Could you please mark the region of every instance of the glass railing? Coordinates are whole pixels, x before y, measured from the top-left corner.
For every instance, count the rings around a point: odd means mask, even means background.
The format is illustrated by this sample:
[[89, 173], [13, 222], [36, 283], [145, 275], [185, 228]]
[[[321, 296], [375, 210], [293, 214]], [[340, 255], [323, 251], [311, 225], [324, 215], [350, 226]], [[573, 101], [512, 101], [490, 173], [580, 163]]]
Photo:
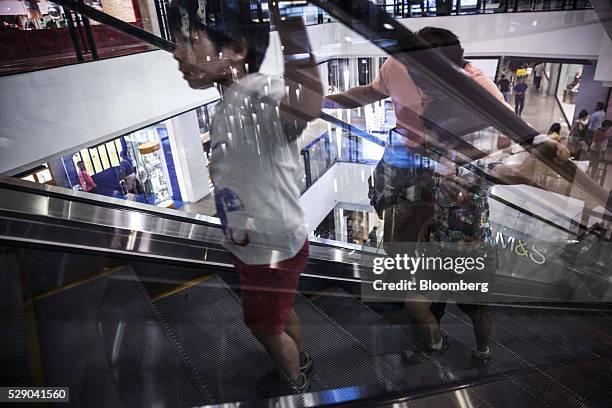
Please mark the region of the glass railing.
[[[306, 304], [348, 282], [358, 301], [389, 303], [406, 317], [417, 301], [407, 289], [375, 292], [374, 280], [403, 284], [413, 278], [448, 288], [421, 294], [439, 306], [449, 301], [482, 309], [475, 316], [476, 326], [491, 313], [485, 305], [506, 302], [587, 302], [600, 305], [610, 300], [609, 193], [582, 172], [585, 160], [569, 160], [563, 147], [547, 139], [535, 144], [538, 133], [497, 97], [476, 82], [485, 80], [459, 58], [450, 59], [419, 37], [366, 1], [316, 1], [351, 31], [380, 47], [389, 58], [383, 63], [398, 64], [395, 70], [379, 69], [389, 86], [357, 106], [324, 111], [316, 121], [308, 111], [306, 129], [301, 134], [310, 88], [319, 89], [317, 75], [305, 76], [290, 93], [291, 75], [315, 66], [308, 52], [288, 53], [291, 42], [283, 44], [285, 81], [269, 92], [274, 78], [247, 74], [246, 66], [238, 73], [233, 64], [223, 73], [219, 104], [179, 113], [164, 126], [134, 131], [120, 140], [85, 147], [62, 164], [81, 167], [77, 182], [87, 189], [86, 171], [121, 174], [128, 196], [128, 180], [140, 179], [145, 191], [153, 192], [159, 206], [176, 190], [168, 173], [174, 165], [179, 190], [198, 198], [186, 211], [207, 214], [202, 206], [219, 204], [227, 251], [221, 263], [214, 255], [218, 241], [211, 247], [193, 222], [172, 223], [156, 214], [118, 209], [97, 212], [95, 207], [22, 194], [23, 201], [4, 197], [2, 210], [13, 217], [4, 229], [45, 256], [23, 256], [26, 274], [21, 280], [12, 261], [6, 269], [26, 284], [31, 275], [51, 281], [45, 258], [57, 263], [62, 275], [78, 271], [80, 290], [67, 279], [48, 289], [69, 284], [85, 307], [81, 310], [73, 298], [52, 297], [62, 291], [39, 292], [29, 321], [49, 322], [44, 358], [63, 355], [49, 345], [87, 352], [91, 343], [100, 346], [83, 376], [74, 370], [67, 385], [87, 383], [84, 393], [110, 384], [121, 392], [109, 396], [130, 405], [143, 394], [177, 396], [182, 406], [260, 398], [255, 378], [235, 383], [236, 387], [250, 387], [248, 397], [225, 394], [217, 400], [185, 399], [177, 385], [156, 374], [184, 373], [164, 365], [177, 350], [189, 371], [178, 380], [218, 393], [235, 374], [235, 366], [226, 364], [229, 355], [242, 368], [246, 359], [214, 338], [219, 331], [232, 341], [250, 335], [246, 327], [236, 331], [241, 318], [241, 299], [206, 272], [221, 274], [235, 285], [239, 279], [228, 261], [243, 269], [242, 306], [247, 307], [248, 290], [278, 292], [279, 281], [245, 285], [244, 278], [258, 266], [241, 265], [236, 258], [254, 248], [270, 257], [248, 261], [282, 276], [282, 261], [297, 257], [281, 247], [295, 240], [301, 248], [307, 233], [315, 235], [301, 283], [311, 284], [312, 299], [297, 298], [297, 314], [306, 317], [308, 338], [324, 333], [331, 347], [319, 347], [342, 359], [342, 364], [328, 368], [323, 354], [317, 360], [343, 391], [360, 399], [348, 371], [372, 367], [364, 376], [406, 384], [432, 357], [402, 346], [386, 354], [388, 328], [370, 320], [372, 310], [359, 306], [350, 327], [361, 334], [356, 338], [337, 321], [354, 312], [340, 306], [336, 315], [314, 314], [319, 307]], [[459, 384], [474, 380], [462, 373], [473, 371], [478, 378], [492, 368], [505, 384], [516, 358], [530, 376], [536, 367], [549, 380], [558, 375], [538, 368], [549, 361], [534, 362], [533, 344], [539, 337], [525, 340], [526, 357], [513, 351], [517, 340], [510, 336], [507, 345], [495, 337], [490, 347], [505, 360], [499, 365], [473, 367], [462, 360], [434, 360], [435, 366], [447, 371], [425, 378], [435, 385], [450, 377], [455, 395]], [[62, 257], [48, 255], [46, 246], [59, 247], [58, 240], [70, 251], [90, 251], [89, 244], [108, 257], [157, 256], [163, 265], [141, 262], [138, 271], [126, 269], [114, 281], [83, 277], [95, 263], [81, 257], [67, 270]], [[454, 331], [452, 358], [472, 356], [473, 336], [468, 332], [469, 316], [444, 327]], [[225, 64], [222, 55], [199, 54], [209, 57], [197, 62], [195, 74], [181, 67], [199, 95], [219, 84], [195, 82], [206, 76], [209, 58]], [[450, 266], [415, 271], [399, 265], [402, 258], [435, 262], [450, 259]], [[65, 234], [63, 219], [83, 224], [86, 216], [92, 234]], [[211, 145], [210, 166], [216, 186], [215, 194], [195, 190], [209, 185], [205, 144]], [[62, 359], [44, 376], [52, 385], [64, 376], [66, 359]], [[482, 275], [464, 273], [468, 259], [488, 262]], [[61, 165], [36, 170], [31, 177], [44, 183]], [[220, 344], [218, 353], [202, 353], [202, 334], [212, 334], [210, 345]], [[353, 349], [384, 360], [370, 365], [361, 354], [354, 361], [344, 358]], [[206, 47], [206, 29], [181, 45]], [[63, 322], [84, 322], [91, 337], [81, 336]], [[223, 379], [200, 374], [221, 365], [226, 366]], [[242, 34], [232, 56], [240, 64], [240, 47], [251, 39]], [[116, 366], [134, 374], [135, 385], [117, 375]], [[68, 128], [74, 118], [67, 114], [51, 124]], [[249, 336], [249, 356], [265, 350]], [[98, 267], [105, 278], [113, 273], [105, 262]], [[181, 292], [175, 303], [164, 306], [162, 300]], [[363, 338], [371, 339], [376, 348], [364, 351]], [[179, 340], [189, 339], [189, 355], [180, 348]], [[45, 306], [50, 300], [61, 301], [56, 312]], [[18, 107], [20, 111], [34, 111], [35, 101]], [[176, 313], [176, 326], [171, 326], [163, 316]], [[341, 331], [344, 337], [330, 337], [328, 327]], [[298, 21], [296, 38], [308, 37]], [[296, 354], [292, 370], [302, 379]], [[329, 275], [311, 278], [314, 267]], [[407, 329], [397, 335], [418, 341]], [[305, 98], [286, 109], [293, 96]], [[476, 331], [486, 339], [484, 348], [489, 349], [489, 334]], [[142, 387], [141, 375], [155, 378]], [[150, 366], [143, 354], [149, 353], [156, 364]], [[209, 285], [211, 289], [202, 297], [196, 293]], [[112, 93], [108, 101], [124, 106]], [[313, 109], [319, 114], [320, 91]], [[394, 86], [413, 84], [407, 92]], [[255, 303], [265, 300], [265, 295], [255, 294]], [[472, 404], [462, 395], [458, 405]], [[144, 102], [137, 94], [132, 107]], [[45, 228], [48, 236], [32, 236]], [[102, 120], [93, 111], [92, 124]], [[295, 267], [294, 284], [302, 270]], [[223, 234], [215, 224], [215, 239]], [[190, 264], [182, 250], [194, 256]], [[458, 319], [451, 311], [444, 320]], [[331, 94], [325, 102], [339, 103]], [[264, 355], [256, 364], [270, 363]], [[144, 290], [155, 289], [150, 300]], [[267, 274], [251, 274], [253, 281]], [[159, 77], [144, 85], [155, 86]], [[348, 82], [342, 92], [355, 87]], [[582, 365], [582, 355], [572, 357]], [[98, 397], [94, 391], [84, 401]], [[211, 355], [220, 362], [202, 359]], [[332, 388], [324, 380], [321, 389]], [[197, 1], [190, 12], [198, 13]]]

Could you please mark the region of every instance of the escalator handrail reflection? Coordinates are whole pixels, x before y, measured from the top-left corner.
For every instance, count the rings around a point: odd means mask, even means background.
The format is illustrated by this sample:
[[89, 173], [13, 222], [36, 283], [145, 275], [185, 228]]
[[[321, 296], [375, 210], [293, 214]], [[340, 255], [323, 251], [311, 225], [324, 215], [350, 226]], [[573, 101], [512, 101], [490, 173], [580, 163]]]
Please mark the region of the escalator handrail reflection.
[[12, 177], [0, 175], [0, 188], [28, 193], [39, 196], [54, 198], [94, 205], [104, 208], [132, 211], [167, 219], [215, 228], [220, 228], [221, 224], [218, 218], [211, 216], [155, 206], [137, 202], [64, 188], [46, 184], [41, 184], [19, 179]]
[[612, 195], [574, 165], [571, 171], [537, 151], [531, 143], [539, 133], [510, 110], [495, 97], [463, 73], [438, 51], [430, 52], [417, 52], [424, 50], [432, 50], [430, 46], [424, 42], [414, 33], [369, 1], [361, 0], [355, 4], [340, 0], [310, 0], [311, 3], [324, 10], [350, 29], [367, 39], [386, 53], [393, 56], [405, 66], [416, 68], [423, 77], [443, 89], [445, 94], [469, 107], [480, 114], [486, 121], [541, 160], [544, 164], [569, 181], [579, 186], [581, 190], [592, 197], [609, 212], [612, 212]]

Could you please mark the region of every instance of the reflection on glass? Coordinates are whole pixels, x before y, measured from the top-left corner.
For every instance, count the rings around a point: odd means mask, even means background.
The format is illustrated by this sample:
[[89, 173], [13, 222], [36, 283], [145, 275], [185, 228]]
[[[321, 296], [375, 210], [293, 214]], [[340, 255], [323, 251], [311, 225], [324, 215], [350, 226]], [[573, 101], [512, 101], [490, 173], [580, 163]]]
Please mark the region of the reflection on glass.
[[103, 168], [99, 157], [97, 151], [98, 150], [94, 148], [90, 148], [89, 151], [94, 170], [95, 171], [89, 175], [91, 175], [103, 171]]

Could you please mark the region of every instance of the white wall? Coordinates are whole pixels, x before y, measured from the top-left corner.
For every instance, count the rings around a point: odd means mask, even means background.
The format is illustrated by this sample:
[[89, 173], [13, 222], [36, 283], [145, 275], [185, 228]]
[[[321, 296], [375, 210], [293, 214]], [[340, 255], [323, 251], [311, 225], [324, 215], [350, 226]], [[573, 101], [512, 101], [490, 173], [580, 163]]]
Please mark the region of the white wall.
[[48, 157], [74, 151], [81, 147], [130, 132], [217, 99], [219, 95], [215, 89], [201, 90], [191, 90], [182, 78], [171, 55], [163, 51], [153, 51], [133, 55], [22, 74], [0, 77], [0, 173], [14, 173], [43, 161]]
[[[597, 81], [612, 82], [612, 41], [607, 33], [603, 33], [602, 38], [600, 52], [600, 57], [598, 61], [594, 79]], [[604, 86], [610, 86], [609, 84]]]

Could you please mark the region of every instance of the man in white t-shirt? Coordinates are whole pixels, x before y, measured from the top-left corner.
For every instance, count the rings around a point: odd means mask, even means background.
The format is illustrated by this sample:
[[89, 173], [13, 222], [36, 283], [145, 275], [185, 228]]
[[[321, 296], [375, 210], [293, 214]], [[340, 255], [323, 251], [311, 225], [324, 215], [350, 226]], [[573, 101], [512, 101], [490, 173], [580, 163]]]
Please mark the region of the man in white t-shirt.
[[278, 19], [277, 25], [285, 59], [285, 78], [266, 76], [258, 72], [268, 45], [269, 25], [252, 21], [249, 0], [226, 2], [219, 0], [174, 0], [171, 4], [170, 20], [177, 46], [174, 56], [191, 88], [204, 88], [219, 84], [222, 99], [216, 107], [211, 127], [210, 173], [215, 187], [215, 200], [225, 237], [223, 245], [234, 255], [234, 264], [240, 275], [241, 297], [245, 323], [280, 370], [272, 373], [272, 382], [259, 383], [261, 389], [275, 387], [277, 381], [289, 386], [289, 392], [306, 392], [309, 383], [306, 374], [313, 365], [304, 349], [300, 322], [293, 308], [299, 278], [308, 258], [308, 244], [303, 212], [300, 206], [298, 137], [308, 122], [319, 116], [322, 98], [321, 84], [302, 18]]

